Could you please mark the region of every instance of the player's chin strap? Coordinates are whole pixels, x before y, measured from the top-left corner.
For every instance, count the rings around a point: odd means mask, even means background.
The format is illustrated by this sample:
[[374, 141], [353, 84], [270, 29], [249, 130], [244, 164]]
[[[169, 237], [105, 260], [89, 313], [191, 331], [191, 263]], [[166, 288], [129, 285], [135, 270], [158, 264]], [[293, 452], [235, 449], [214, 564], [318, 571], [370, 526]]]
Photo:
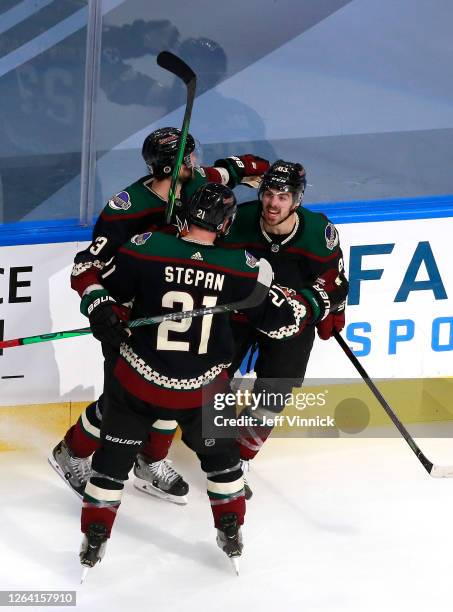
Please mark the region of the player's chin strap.
[[453, 478], [453, 466], [443, 466], [435, 465], [426, 457], [385, 399], [375, 385], [363, 367], [355, 356], [338, 331], [334, 331], [333, 335], [342, 349], [358, 372], [375, 397], [384, 409], [394, 424], [409, 446], [430, 476], [438, 478]]

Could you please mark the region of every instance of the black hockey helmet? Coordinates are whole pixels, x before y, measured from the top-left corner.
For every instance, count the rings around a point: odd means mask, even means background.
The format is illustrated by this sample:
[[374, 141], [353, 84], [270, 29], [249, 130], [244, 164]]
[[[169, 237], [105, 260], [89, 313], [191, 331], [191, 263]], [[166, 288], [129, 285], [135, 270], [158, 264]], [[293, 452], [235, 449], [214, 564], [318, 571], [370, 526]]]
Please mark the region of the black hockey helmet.
[[[232, 190], [228, 187], [218, 183], [206, 183], [197, 189], [190, 200], [187, 206], [187, 218], [189, 225], [192, 224], [207, 230], [218, 233], [226, 234], [234, 219], [237, 209], [237, 205], [236, 198]], [[224, 220], [229, 220], [227, 227], [223, 230]]]
[[[155, 178], [160, 179], [166, 178], [171, 175], [177, 156], [178, 146], [178, 142], [181, 132], [178, 128], [166, 127], [157, 130], [148, 135], [144, 141], [142, 149], [142, 155], [150, 172]], [[190, 154], [195, 150], [195, 141], [189, 133], [187, 136], [183, 159], [185, 165], [190, 167]]]
[[274, 163], [264, 175], [260, 186], [258, 196], [261, 201], [263, 194], [266, 189], [275, 189], [284, 192], [289, 192], [293, 194], [293, 203], [299, 205], [306, 186], [306, 175], [304, 167], [299, 163], [286, 162], [280, 159]]

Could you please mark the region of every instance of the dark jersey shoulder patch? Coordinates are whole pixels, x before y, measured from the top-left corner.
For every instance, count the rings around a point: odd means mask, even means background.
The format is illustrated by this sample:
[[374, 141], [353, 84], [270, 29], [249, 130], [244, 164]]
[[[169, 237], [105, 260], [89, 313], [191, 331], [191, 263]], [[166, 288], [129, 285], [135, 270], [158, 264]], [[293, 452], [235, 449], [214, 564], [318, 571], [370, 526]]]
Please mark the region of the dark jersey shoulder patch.
[[330, 222], [326, 225], [325, 232], [326, 245], [329, 250], [334, 250], [339, 243], [339, 237], [338, 232], [333, 224]]
[[115, 210], [128, 210], [132, 205], [129, 193], [126, 191], [121, 191], [113, 196], [108, 202], [109, 207]]
[[258, 262], [257, 258], [247, 251], [244, 251], [246, 260], [247, 267], [248, 266], [252, 268], [255, 268]]
[[136, 245], [138, 246], [142, 245], [151, 237], [152, 233], [153, 232], [144, 232], [146, 233], [136, 235], [131, 238], [131, 242]]

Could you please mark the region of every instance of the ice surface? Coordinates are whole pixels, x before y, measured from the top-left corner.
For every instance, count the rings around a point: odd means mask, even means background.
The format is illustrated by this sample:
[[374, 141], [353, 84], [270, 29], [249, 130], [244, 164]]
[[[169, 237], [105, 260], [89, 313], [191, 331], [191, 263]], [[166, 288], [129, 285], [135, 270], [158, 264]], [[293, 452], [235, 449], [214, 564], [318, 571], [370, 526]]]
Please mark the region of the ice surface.
[[[80, 502], [45, 461], [51, 447], [25, 452], [15, 451], [0, 453], [0, 479], [2, 495], [0, 507], [0, 590], [77, 590], [77, 611], [115, 610], [230, 611], [349, 611], [451, 611], [452, 605], [453, 480], [437, 480], [430, 478], [401, 438], [391, 439], [329, 439], [269, 440], [253, 464], [248, 478], [255, 494], [248, 504], [239, 578], [235, 575], [228, 560], [217, 547], [203, 477], [194, 455], [177, 441], [171, 451], [175, 467], [190, 481], [189, 505], [181, 507], [143, 494], [127, 483], [122, 505], [103, 561], [90, 572], [82, 587], [79, 583], [82, 569], [78, 560]], [[431, 460], [453, 463], [453, 446], [449, 440], [417, 440]]]

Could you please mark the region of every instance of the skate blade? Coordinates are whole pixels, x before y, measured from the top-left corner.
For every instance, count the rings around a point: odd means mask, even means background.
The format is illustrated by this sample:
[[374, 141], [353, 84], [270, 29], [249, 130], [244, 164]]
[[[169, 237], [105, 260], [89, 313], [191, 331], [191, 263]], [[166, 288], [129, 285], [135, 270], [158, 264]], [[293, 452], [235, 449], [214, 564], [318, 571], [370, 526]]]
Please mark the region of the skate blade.
[[91, 568], [89, 567], [84, 567], [82, 571], [81, 580], [80, 579], [80, 584], [83, 584], [86, 577], [87, 577], [88, 573]]
[[133, 484], [134, 487], [139, 490], [150, 495], [178, 505], [186, 505], [188, 502], [187, 496], [175, 496], [154, 487], [152, 484], [145, 480], [135, 477]]
[[239, 557], [229, 557], [230, 561], [235, 572], [238, 577], [239, 575]]
[[72, 492], [81, 500], [83, 499], [83, 496], [76, 491], [69, 483], [64, 474], [61, 468], [53, 456], [54, 455], [52, 455], [48, 457], [48, 462], [49, 464], [61, 478]]

